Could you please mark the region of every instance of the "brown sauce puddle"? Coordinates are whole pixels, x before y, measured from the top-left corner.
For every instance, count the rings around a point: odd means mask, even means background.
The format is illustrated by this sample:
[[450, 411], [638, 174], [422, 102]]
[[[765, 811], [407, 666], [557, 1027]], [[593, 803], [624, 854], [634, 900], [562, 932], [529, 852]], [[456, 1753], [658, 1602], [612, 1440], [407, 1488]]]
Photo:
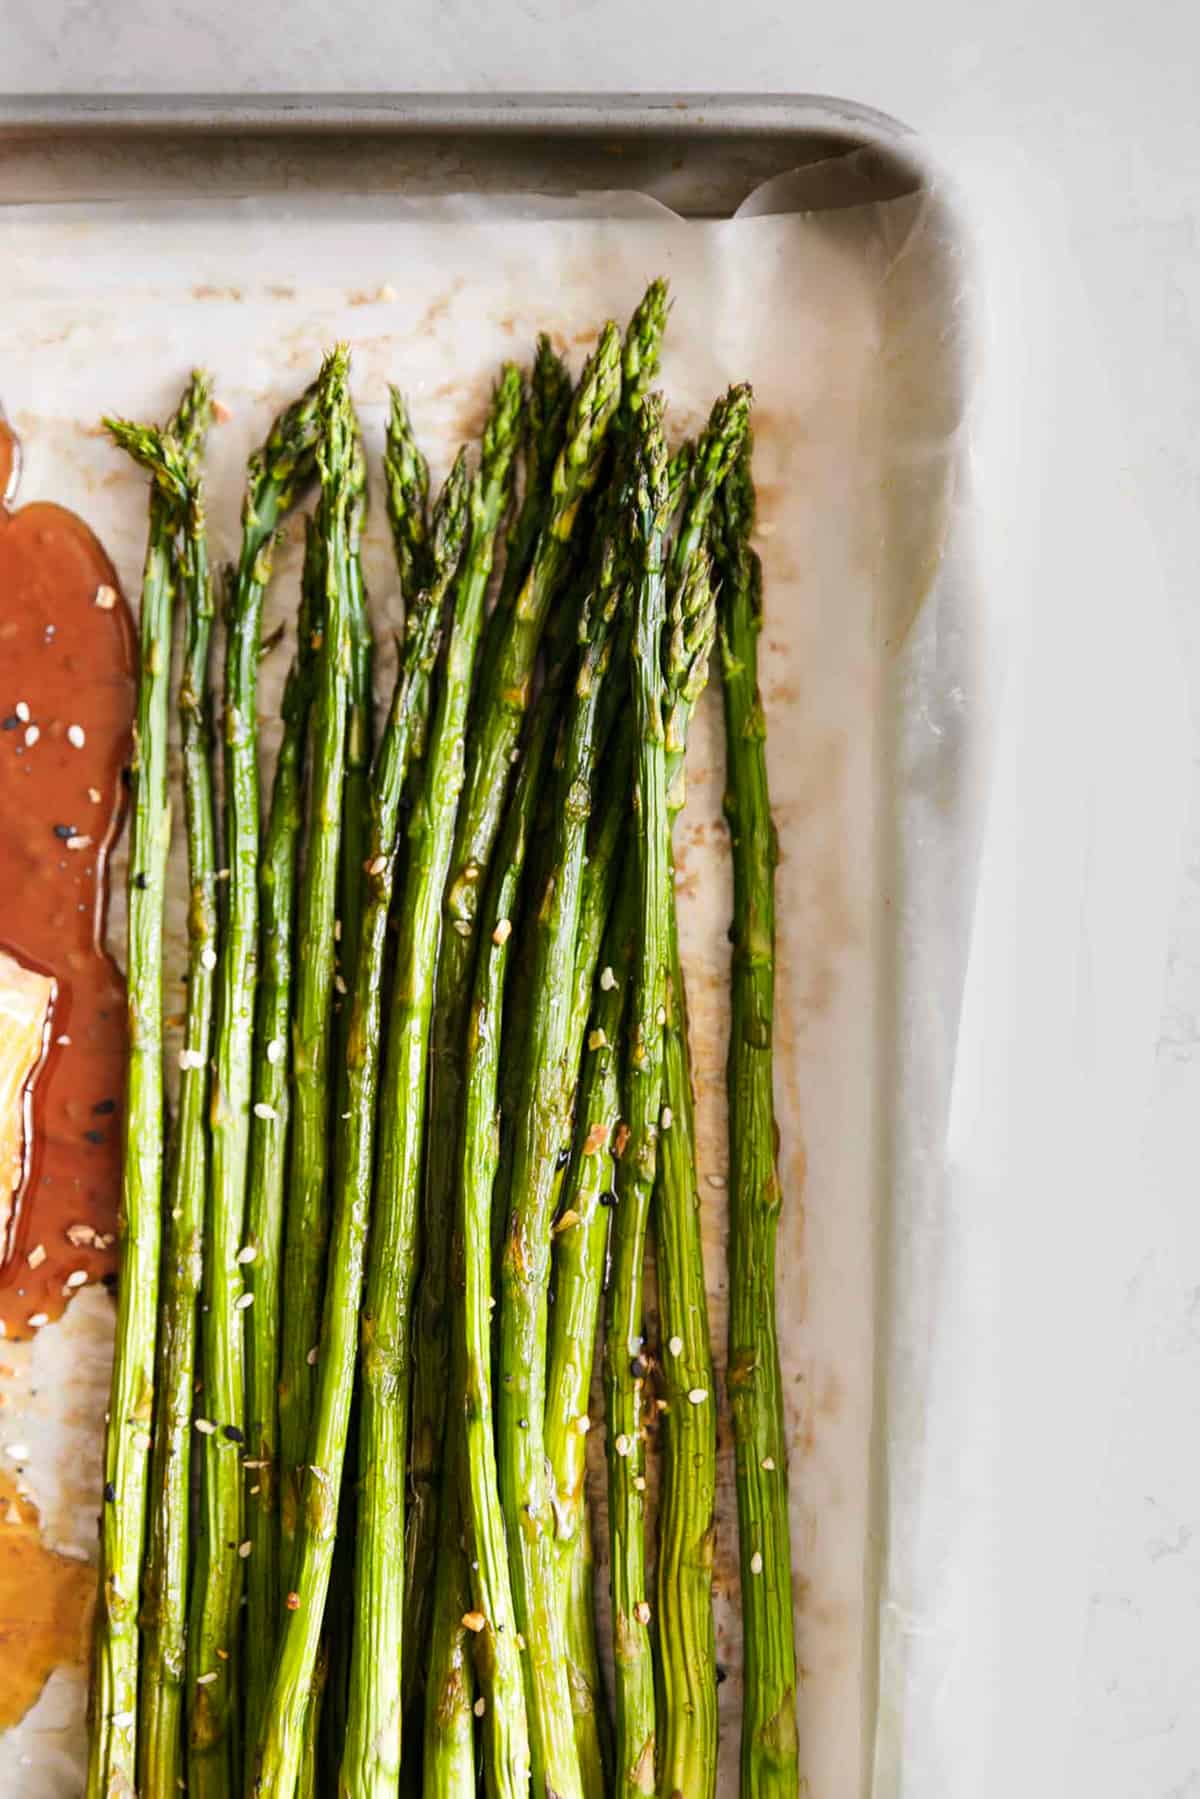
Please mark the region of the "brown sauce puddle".
[[34, 1080], [24, 1177], [4, 1233], [0, 1286], [0, 1321], [8, 1338], [26, 1337], [62, 1314], [71, 1292], [97, 1280], [111, 1280], [115, 1269], [125, 1075], [125, 995], [121, 975], [102, 947], [106, 902], [105, 861], [123, 810], [122, 772], [129, 758], [134, 697], [135, 648], [132, 622], [113, 567], [93, 532], [73, 513], [46, 501], [11, 509], [16, 470], [16, 443], [0, 417], [0, 726], [0, 948], [56, 980], [47, 1051]]

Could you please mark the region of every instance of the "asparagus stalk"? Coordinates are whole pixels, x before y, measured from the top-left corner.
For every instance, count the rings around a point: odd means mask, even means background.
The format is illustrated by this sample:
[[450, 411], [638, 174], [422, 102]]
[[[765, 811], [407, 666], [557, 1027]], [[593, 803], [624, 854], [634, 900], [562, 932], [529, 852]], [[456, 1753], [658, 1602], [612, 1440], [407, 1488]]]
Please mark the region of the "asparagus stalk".
[[633, 694], [636, 741], [634, 809], [638, 827], [638, 883], [641, 924], [629, 1010], [626, 1066], [628, 1142], [618, 1161], [618, 1197], [604, 1362], [605, 1377], [616, 1711], [616, 1787], [619, 1792], [655, 1792], [655, 1703], [644, 1529], [644, 1390], [643, 1261], [648, 1213], [655, 1178], [661, 1095], [670, 894], [664, 715], [666, 699], [662, 657], [665, 604], [664, 533], [669, 498], [659, 409], [648, 402], [641, 411], [636, 480], [636, 545], [639, 561], [635, 623]]
[[227, 1793], [236, 1779], [236, 1648], [241, 1586], [243, 1527], [241, 1452], [244, 1430], [242, 1266], [237, 1259], [242, 1247], [252, 1084], [252, 1040], [258, 940], [259, 812], [256, 702], [262, 604], [280, 520], [313, 476], [319, 427], [316, 384], [278, 417], [261, 449], [251, 458], [242, 518], [242, 547], [228, 607], [225, 676], [224, 759], [225, 852], [230, 874], [217, 973], [215, 1066], [211, 1105], [211, 1162], [205, 1240], [202, 1421], [217, 1427], [204, 1433], [202, 1495], [189, 1644], [191, 1703], [189, 1790], [199, 1795]]
[[[709, 1799], [715, 1792], [717, 1757], [716, 1651], [712, 1610], [712, 1537], [716, 1490], [716, 1402], [704, 1266], [685, 994], [672, 878], [669, 918], [669, 994], [664, 1056], [664, 1101], [654, 1222], [655, 1227], [664, 1397], [663, 1478], [660, 1500], [657, 1605], [662, 1670], [658, 1777], [665, 1792], [679, 1791]], [[718, 400], [695, 448], [669, 571], [666, 734], [668, 802], [672, 825], [682, 808], [686, 789], [685, 758], [688, 726], [706, 679], [716, 617], [706, 542], [715, 498], [746, 434], [750, 389], [736, 386]]]
[[346, 754], [351, 652], [351, 529], [356, 506], [355, 427], [347, 386], [348, 354], [341, 345], [325, 360], [320, 385], [321, 437], [318, 448], [321, 489], [318, 515], [324, 583], [321, 647], [318, 654], [306, 857], [299, 892], [296, 982], [293, 1021], [293, 1108], [283, 1274], [283, 1318], [279, 1408], [282, 1469], [281, 1510], [284, 1579], [291, 1579], [303, 1467], [306, 1460], [316, 1374], [310, 1355], [318, 1340], [329, 1221], [330, 1034], [334, 985], [334, 937]]
[[343, 1781], [356, 1793], [384, 1792], [395, 1787], [401, 1739], [402, 1660], [415, 1658], [416, 1641], [405, 1633], [405, 1566], [394, 1545], [404, 1520], [410, 1307], [424, 1135], [427, 1066], [441, 908], [463, 782], [465, 734], [473, 674], [497, 536], [506, 511], [522, 408], [520, 373], [510, 364], [497, 385], [484, 434], [480, 470], [469, 486], [467, 539], [456, 590], [444, 675], [433, 717], [423, 789], [409, 823], [408, 862], [395, 963], [382, 1102], [383, 1119], [363, 1327], [363, 1392], [357, 1586], [358, 1614]]
[[252, 1123], [245, 1248], [245, 1280], [254, 1302], [248, 1310], [246, 1332], [248, 1479], [246, 1502], [246, 1615], [245, 1648], [246, 1745], [251, 1765], [272, 1668], [280, 1616], [278, 1379], [280, 1359], [280, 1295], [290, 1095], [289, 1052], [297, 864], [303, 813], [303, 760], [323, 596], [323, 568], [320, 537], [313, 520], [308, 518], [297, 652], [287, 677], [282, 705], [283, 726], [260, 872], [260, 980], [256, 1015]]
[[[485, 1707], [483, 1729], [486, 1783], [489, 1799], [526, 1799], [530, 1782], [529, 1744], [524, 1689], [493, 1432], [491, 1215], [498, 1160], [497, 1115], [505, 989], [512, 935], [504, 926], [514, 915], [519, 898], [533, 819], [556, 721], [558, 695], [552, 684], [539, 701], [498, 848], [481, 922], [480, 947], [467, 1034], [457, 1233], [463, 1260], [463, 1323], [456, 1335], [456, 1394], [462, 1392], [467, 1495], [465, 1522], [477, 1636], [474, 1660]], [[450, 1558], [439, 1556], [439, 1581]]]
[[104, 1505], [101, 1532], [102, 1587], [97, 1619], [87, 1784], [89, 1799], [137, 1786], [138, 1620], [154, 1399], [163, 1137], [162, 1003], [162, 912], [170, 813], [167, 791], [166, 729], [169, 698], [173, 586], [170, 546], [179, 522], [179, 484], [161, 479], [167, 451], [177, 464], [191, 452], [208, 419], [208, 391], [203, 377], [194, 377], [164, 438], [122, 421], [105, 421], [114, 441], [150, 469], [153, 477], [141, 600], [139, 668], [129, 875], [127, 956], [129, 1052], [121, 1219], [122, 1254], [108, 1431], [106, 1436]]
[[[608, 428], [620, 390], [620, 333], [607, 325], [572, 398], [564, 439], [550, 478], [550, 499], [527, 573], [520, 585], [484, 683], [478, 689], [467, 753], [467, 771], [446, 885], [432, 1028], [428, 1155], [424, 1196], [425, 1261], [417, 1296], [413, 1335], [412, 1431], [407, 1559], [410, 1571], [424, 1569], [432, 1559], [449, 1369], [447, 1278], [460, 1123], [465, 1029], [476, 951], [478, 906], [500, 825], [528, 705], [539, 644], [550, 608], [567, 583], [579, 509], [600, 474]], [[409, 1578], [408, 1642], [424, 1641], [430, 1596], [426, 1582]], [[415, 1657], [408, 1657], [405, 1710], [412, 1703], [417, 1677]]]
[[338, 1124], [334, 1192], [334, 1223], [313, 1428], [298, 1551], [294, 1608], [289, 1599], [263, 1727], [259, 1767], [259, 1791], [290, 1795], [316, 1720], [308, 1697], [316, 1676], [321, 1622], [334, 1545], [344, 1449], [355, 1373], [358, 1318], [374, 1150], [380, 1026], [388, 917], [393, 893], [401, 798], [412, 751], [415, 726], [436, 653], [444, 594], [457, 559], [464, 521], [456, 488], [434, 521], [435, 559], [441, 576], [434, 588], [412, 598], [389, 717], [370, 784], [367, 853], [360, 873], [365, 900], [348, 1034], [345, 1106]]
[[142, 1613], [143, 1645], [138, 1753], [140, 1790], [148, 1794], [172, 1792], [182, 1777], [186, 1670], [192, 1411], [208, 1149], [207, 1109], [217, 931], [215, 818], [211, 758], [212, 741], [209, 666], [213, 602], [198, 459], [208, 418], [207, 384], [193, 380], [193, 429], [186, 468], [171, 471], [171, 452], [163, 444], [162, 475], [167, 479], [184, 477], [179, 493], [184, 525], [174, 561], [174, 580], [185, 605], [185, 648], [178, 698], [181, 734], [190, 898], [188, 913], [188, 987], [178, 1109], [168, 1179], [151, 1476], [153, 1494]]
[[758, 639], [762, 622], [761, 564], [748, 544], [755, 516], [748, 440], [722, 492], [715, 542], [722, 580], [721, 651], [728, 765], [725, 807], [732, 847], [734, 894], [731, 1017], [728, 1064], [730, 1151], [730, 1300], [728, 1385], [733, 1413], [744, 1634], [744, 1685], [740, 1790], [744, 1799], [794, 1799], [801, 1789], [795, 1711], [796, 1679], [787, 1487], [787, 1453], [775, 1309], [775, 1252], [782, 1193], [776, 1160], [777, 1136], [773, 1095], [776, 834], [771, 817], [765, 751], [765, 722], [758, 682]]
[[[350, 567], [350, 669], [346, 758], [343, 808], [339, 960], [347, 985], [353, 987], [363, 900], [362, 871], [367, 849], [369, 826], [369, 785], [372, 744], [372, 674], [374, 649], [361, 560], [361, 542], [367, 507], [366, 460], [360, 431], [355, 429], [351, 467], [352, 493], [347, 515]], [[345, 1047], [346, 1031], [343, 1027], [340, 1044]], [[348, 1028], [349, 1007], [345, 1009], [345, 1024]]]
[[[466, 1558], [463, 1548], [463, 1500], [460, 1486], [464, 1451], [462, 1417], [454, 1414], [448, 1422], [442, 1510], [440, 1514], [432, 1623], [430, 1663], [426, 1680], [422, 1789], [423, 1799], [474, 1799], [477, 1790], [474, 1730], [474, 1670], [469, 1645], [474, 1617], [471, 1611]], [[456, 1374], [461, 1374], [463, 1356], [457, 1355], [451, 1360]], [[480, 1707], [486, 1716], [486, 1699]]]

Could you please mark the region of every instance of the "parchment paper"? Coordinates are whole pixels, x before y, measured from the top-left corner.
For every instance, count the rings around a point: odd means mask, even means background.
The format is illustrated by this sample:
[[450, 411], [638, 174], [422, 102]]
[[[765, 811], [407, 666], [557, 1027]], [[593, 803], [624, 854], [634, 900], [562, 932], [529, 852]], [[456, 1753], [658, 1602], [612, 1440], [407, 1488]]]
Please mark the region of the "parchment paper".
[[[403, 387], [436, 478], [479, 425], [497, 362], [528, 359], [536, 330], [549, 329], [577, 369], [606, 315], [626, 319], [650, 275], [667, 274], [674, 297], [662, 371], [672, 441], [699, 428], [716, 393], [735, 378], [753, 381], [767, 620], [762, 652], [773, 803], [781, 841], [777, 1090], [785, 1193], [778, 1285], [788, 1410], [803, 1764], [811, 1799], [856, 1799], [873, 1777], [879, 1616], [889, 1617], [885, 1550], [907, 1452], [922, 1440], [930, 1347], [937, 1334], [936, 1228], [929, 1234], [961, 981], [960, 942], [974, 831], [960, 792], [968, 738], [971, 637], [958, 586], [941, 583], [923, 610], [950, 518], [961, 390], [954, 279], [941, 215], [922, 198], [793, 215], [811, 189], [760, 196], [761, 216], [694, 224], [626, 195], [573, 208], [526, 201], [480, 215], [480, 203], [230, 201], [179, 207], [11, 209], [1, 217], [0, 396], [25, 449], [20, 498], [50, 497], [76, 508], [99, 533], [136, 598], [145, 528], [145, 485], [96, 431], [102, 411], [165, 417], [193, 363], [210, 367], [231, 417], [212, 433], [208, 472], [213, 557], [234, 555], [243, 464], [280, 404], [312, 376], [323, 347], [345, 336], [375, 484], [365, 560], [379, 651], [377, 702], [388, 696], [399, 597], [377, 478], [389, 380]], [[724, 746], [715, 680], [695, 724], [677, 856], [695, 1065], [708, 1275], [717, 1361], [724, 1368], [728, 852], [720, 811]], [[49, 1545], [92, 1557], [109, 1318], [104, 1296], [86, 1292], [32, 1347], [10, 1346], [0, 1436], [31, 1446], [27, 1483]], [[66, 1667], [0, 1748], [0, 1787], [22, 1799], [79, 1790], [84, 1673]], [[721, 1794], [734, 1793], [740, 1700], [736, 1536], [728, 1414], [722, 1394], [716, 1606], [727, 1683], [721, 1688]], [[292, 620], [299, 564], [297, 520], [279, 556], [266, 624]], [[281, 648], [264, 665], [264, 767], [274, 748], [273, 710], [288, 653]], [[183, 968], [182, 889], [171, 895], [172, 962]], [[891, 1625], [885, 1627], [885, 1702], [897, 1649]], [[906, 1269], [902, 1305], [889, 1276]]]

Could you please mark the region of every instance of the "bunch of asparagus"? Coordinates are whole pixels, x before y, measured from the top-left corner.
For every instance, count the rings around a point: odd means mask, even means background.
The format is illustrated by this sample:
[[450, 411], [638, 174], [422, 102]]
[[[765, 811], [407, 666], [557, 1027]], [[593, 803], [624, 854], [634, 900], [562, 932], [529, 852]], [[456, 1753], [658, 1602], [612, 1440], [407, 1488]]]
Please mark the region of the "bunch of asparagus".
[[[667, 308], [665, 284], [653, 282], [624, 332], [607, 324], [576, 385], [545, 337], [527, 378], [510, 364], [496, 381], [478, 452], [461, 451], [436, 498], [402, 398], [393, 392], [383, 472], [406, 618], [387, 723], [372, 745], [372, 641], [360, 557], [368, 483], [343, 347], [276, 422], [248, 468], [240, 559], [225, 581], [225, 666], [218, 783], [209, 664], [214, 609], [200, 466], [212, 402], [199, 374], [163, 430], [109, 421], [110, 433], [152, 476], [133, 787], [128, 956], [130, 1043], [123, 1257], [108, 1441], [88, 1794], [475, 1795], [600, 1799], [605, 1793], [716, 1794], [718, 1676], [711, 1600], [717, 1412], [701, 1244], [691, 1078], [672, 854], [690, 724], [720, 634], [735, 875], [731, 1116], [730, 1354], [746, 1635], [742, 1794], [799, 1792], [785, 1450], [773, 1297], [777, 1180], [771, 1090], [774, 862], [756, 671], [761, 579], [753, 552], [748, 389], [722, 395], [697, 441], [668, 456], [655, 378]], [[166, 740], [175, 605], [184, 611], [179, 706], [190, 896], [186, 1021], [178, 1107], [166, 1130], [163, 1067], [163, 902], [169, 822]], [[263, 601], [283, 516], [315, 486], [280, 746], [264, 825], [260, 800], [257, 690]], [[601, 1678], [586, 1453], [593, 1366], [602, 1325], [612, 1637], [612, 1709]], [[661, 1412], [662, 1491], [656, 1544], [648, 1539], [646, 1457]], [[651, 1235], [658, 1255], [658, 1341], [651, 1342], [642, 1278]]]

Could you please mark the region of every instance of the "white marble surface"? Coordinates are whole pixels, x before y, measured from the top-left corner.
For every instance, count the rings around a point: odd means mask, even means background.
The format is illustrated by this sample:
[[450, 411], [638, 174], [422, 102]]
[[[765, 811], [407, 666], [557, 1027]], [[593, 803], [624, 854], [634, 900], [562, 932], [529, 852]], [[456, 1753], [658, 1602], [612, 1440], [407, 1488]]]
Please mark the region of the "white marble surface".
[[988, 405], [981, 429], [980, 478], [989, 568], [1013, 587], [1013, 664], [1002, 730], [1007, 751], [990, 830], [955, 1141], [975, 1249], [966, 1276], [978, 1326], [963, 1377], [973, 1434], [941, 1476], [962, 1488], [969, 1646], [929, 1704], [929, 1726], [944, 1746], [938, 1798], [1200, 1799], [1200, 822], [1194, 718], [1200, 690], [1200, 226], [1197, 221], [1200, 114], [1194, 103], [1197, 28], [1176, 0], [1039, 0], [984, 10], [949, 0], [813, 14], [765, 0], [718, 7], [707, 0], [523, 0], [517, 4], [291, 6], [286, 17], [212, 0], [202, 6], [7, 0], [3, 92], [729, 89], [824, 92], [880, 106], [920, 129], [961, 185], [987, 273]]

